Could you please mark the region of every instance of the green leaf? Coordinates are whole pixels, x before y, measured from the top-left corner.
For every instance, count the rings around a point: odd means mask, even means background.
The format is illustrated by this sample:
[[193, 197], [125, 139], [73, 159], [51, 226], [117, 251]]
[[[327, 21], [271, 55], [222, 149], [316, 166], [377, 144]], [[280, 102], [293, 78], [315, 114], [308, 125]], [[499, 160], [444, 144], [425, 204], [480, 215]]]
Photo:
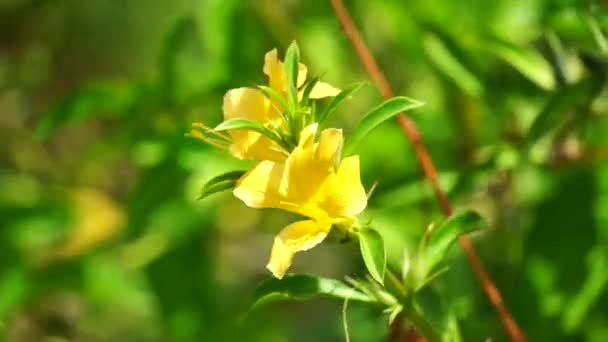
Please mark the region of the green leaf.
[[361, 253], [366, 267], [373, 278], [380, 283], [383, 284], [384, 275], [386, 270], [387, 257], [382, 236], [375, 230], [371, 228], [363, 228], [358, 234]]
[[474, 96], [480, 96], [483, 92], [483, 84], [475, 75], [475, 74], [466, 67], [457, 56], [456, 48], [455, 44], [449, 44], [448, 37], [431, 33], [427, 33], [423, 39], [423, 45], [426, 53], [435, 66], [448, 77], [465, 92]]
[[243, 170], [238, 170], [225, 173], [215, 177], [210, 180], [204, 185], [200, 195], [198, 199], [203, 199], [215, 193], [234, 188], [238, 179], [247, 172]]
[[414, 324], [418, 327], [423, 327], [422, 331], [430, 341], [444, 341], [457, 342], [462, 340], [457, 318], [455, 314], [442, 295], [442, 293], [438, 293], [436, 289], [427, 287], [419, 291], [414, 295], [413, 308], [407, 308], [405, 313], [408, 318], [413, 317]]
[[172, 108], [182, 105], [190, 98], [202, 90], [211, 74], [204, 64], [204, 60], [210, 52], [201, 46], [202, 39], [195, 18], [189, 15], [176, 17], [170, 25], [161, 44], [159, 59], [159, 97], [164, 106]]
[[67, 97], [43, 116], [37, 127], [37, 133], [40, 138], [44, 139], [48, 138], [53, 131], [62, 125], [73, 122], [80, 122], [100, 117], [105, 118], [113, 118], [122, 116], [131, 109], [138, 100], [138, 95], [144, 90], [134, 84], [115, 82], [100, 82], [91, 84], [85, 86], [72, 95]]
[[320, 124], [324, 122], [330, 115], [334, 113], [337, 108], [340, 104], [354, 93], [360, 89], [364, 85], [364, 81], [351, 86], [346, 89], [342, 90], [339, 94], [335, 96], [320, 115], [316, 121]]
[[286, 52], [284, 66], [287, 84], [287, 90], [288, 100], [290, 112], [295, 111], [298, 100], [298, 93], [297, 84], [299, 64], [299, 49], [295, 41], [293, 41], [288, 48]]
[[605, 271], [608, 269], [608, 247], [598, 245], [591, 250], [588, 254], [587, 261], [588, 271], [583, 281], [580, 289], [569, 302], [564, 311], [562, 318], [563, 325], [566, 331], [570, 333], [574, 333], [584, 320], [589, 315], [593, 305], [597, 303], [608, 286], [608, 272]]
[[574, 117], [574, 113], [578, 108], [591, 100], [597, 88], [595, 80], [588, 78], [574, 84], [568, 85], [554, 93], [549, 99], [543, 109], [533, 122], [528, 133], [528, 140], [535, 141], [553, 129], [558, 127], [569, 121]]
[[473, 211], [466, 211], [456, 214], [447, 219], [438, 227], [431, 231], [430, 235], [421, 248], [421, 252], [418, 256], [416, 262], [418, 285], [426, 282], [426, 278], [430, 275], [437, 265], [443, 261], [449, 249], [460, 236], [482, 228], [485, 224], [484, 219], [477, 213]]
[[307, 82], [306, 83], [303, 87], [302, 98], [301, 103], [305, 106], [307, 106], [309, 102], [309, 98], [312, 91], [315, 86], [316, 86], [320, 79], [319, 77], [314, 77], [314, 78]]
[[256, 121], [244, 118], [233, 118], [235, 119], [230, 119], [223, 122], [214, 128], [215, 131], [223, 131], [239, 129], [248, 130], [254, 131], [262, 134], [267, 137], [280, 143], [281, 142], [278, 136], [260, 123]]
[[26, 271], [17, 266], [10, 268], [6, 267], [3, 271], [0, 277], [0, 318], [5, 319], [18, 307], [27, 300], [28, 294], [30, 293], [33, 282], [29, 279]]
[[536, 84], [541, 88], [547, 90], [553, 90], [555, 87], [555, 81], [552, 68], [549, 62], [538, 52], [530, 48], [524, 48], [497, 38], [490, 38], [490, 40], [484, 44], [485, 49], [494, 54], [504, 61], [512, 66], [524, 76]]
[[277, 102], [282, 108], [279, 109], [284, 110], [287, 108], [287, 103], [284, 97], [276, 91], [268, 86], [258, 85], [257, 88], [264, 93], [264, 95], [268, 98]]
[[250, 309], [255, 309], [272, 302], [280, 300], [307, 300], [319, 296], [327, 296], [351, 300], [372, 302], [376, 300], [338, 280], [308, 275], [287, 275], [282, 279], [270, 278], [259, 286], [254, 293]]
[[382, 104], [368, 112], [363, 118], [359, 124], [351, 134], [349, 139], [347, 139], [345, 151], [347, 155], [351, 154], [359, 142], [376, 127], [385, 121], [392, 118], [405, 111], [422, 106], [424, 103], [405, 97], [400, 96], [387, 100]]

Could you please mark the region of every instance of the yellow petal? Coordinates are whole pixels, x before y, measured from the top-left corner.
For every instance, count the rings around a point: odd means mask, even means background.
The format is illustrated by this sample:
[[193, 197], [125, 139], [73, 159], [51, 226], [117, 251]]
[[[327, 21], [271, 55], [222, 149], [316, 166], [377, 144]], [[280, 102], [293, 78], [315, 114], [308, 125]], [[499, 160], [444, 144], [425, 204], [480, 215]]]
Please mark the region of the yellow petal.
[[311, 91], [310, 96], [311, 99], [318, 99], [328, 97], [333, 97], [339, 94], [340, 93], [340, 89], [336, 88], [331, 85], [327, 83], [322, 82], [318, 82]]
[[[335, 129], [327, 129], [321, 132], [319, 142], [314, 144], [314, 137], [313, 133], [316, 129], [316, 124], [304, 128], [302, 132], [299, 143], [287, 160], [286, 165], [286, 182], [289, 186], [286, 186], [286, 195], [291, 202], [303, 204], [309, 202], [312, 197], [318, 192], [321, 186], [334, 171], [336, 161], [343, 139], [341, 130]], [[312, 215], [309, 213], [304, 213], [304, 215]]]
[[307, 203], [314, 195], [332, 172], [334, 164], [333, 160], [325, 159], [326, 160], [317, 159], [317, 151], [319, 144], [314, 142], [314, 132], [316, 129], [316, 124], [307, 127], [303, 130], [300, 137], [299, 144], [292, 152], [286, 162], [285, 178], [286, 188], [286, 192], [285, 196], [292, 202], [302, 204]]
[[[278, 59], [278, 53], [276, 49], [273, 49], [265, 54], [265, 63], [262, 71], [269, 77], [269, 86], [279, 92], [285, 92], [287, 88], [283, 63]], [[299, 62], [298, 71], [297, 87], [300, 88], [305, 81], [307, 76], [307, 67], [303, 64]]]
[[239, 180], [233, 194], [251, 208], [277, 208], [295, 212], [319, 221], [330, 219], [335, 221], [353, 217], [358, 214], [366, 207], [367, 201], [365, 191], [360, 181], [358, 156], [354, 156], [344, 159], [336, 172], [335, 165], [343, 139], [341, 131], [336, 129], [327, 129], [322, 132], [318, 143], [314, 143], [314, 133], [317, 125], [311, 125], [303, 130], [298, 146], [294, 150], [284, 163], [267, 161], [261, 162]]
[[[267, 124], [274, 120], [278, 120], [280, 116], [271, 106], [270, 102], [261, 92], [256, 89], [250, 88], [237, 88], [229, 91], [225, 94], [224, 99], [223, 111], [225, 120], [236, 118], [245, 118]], [[284, 160], [286, 156], [282, 149], [277, 143], [257, 132], [246, 130], [230, 130], [229, 133], [234, 143], [230, 146], [229, 151], [236, 157], [242, 159], [270, 160], [279, 161]]]
[[343, 142], [343, 137], [342, 130], [333, 128], [322, 130], [319, 141], [318, 146], [315, 152], [315, 159], [326, 162], [334, 164], [339, 157], [340, 156]]
[[361, 183], [360, 176], [359, 159], [356, 155], [343, 159], [340, 165], [337, 174], [328, 177], [325, 183], [321, 186], [314, 199], [320, 209], [330, 217], [334, 219], [354, 217], [362, 211], [367, 206], [367, 199], [365, 191]]
[[225, 94], [223, 106], [224, 118], [226, 120], [236, 118], [245, 118], [257, 121], [263, 124], [280, 117], [278, 113], [272, 109], [270, 101], [265, 97], [263, 93], [256, 89], [252, 88], [243, 87], [241, 88], [231, 89]]
[[269, 78], [269, 86], [277, 91], [284, 92], [286, 88], [285, 85], [285, 78], [282, 64], [278, 58], [278, 53], [276, 49], [273, 49], [265, 54], [265, 61], [263, 71]]
[[282, 279], [284, 275], [291, 265], [294, 254], [298, 252], [307, 250], [315, 246], [324, 240], [328, 233], [331, 227], [331, 223], [327, 222], [320, 224], [312, 220], [296, 222], [287, 226], [275, 237], [269, 262], [267, 267], [277, 279]]
[[248, 206], [254, 208], [282, 208], [281, 204], [284, 198], [281, 194], [281, 188], [284, 172], [284, 164], [270, 161], [262, 161], [244, 175], [238, 181], [232, 193], [241, 200]]

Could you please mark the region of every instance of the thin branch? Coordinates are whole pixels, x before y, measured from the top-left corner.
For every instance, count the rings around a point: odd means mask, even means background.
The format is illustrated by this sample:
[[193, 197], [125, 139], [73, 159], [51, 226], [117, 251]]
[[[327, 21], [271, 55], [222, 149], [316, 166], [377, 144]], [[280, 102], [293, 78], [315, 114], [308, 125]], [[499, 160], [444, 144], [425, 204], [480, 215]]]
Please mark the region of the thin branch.
[[[504, 326], [512, 341], [519, 342], [526, 342], [526, 337], [515, 321], [503, 302], [501, 295], [487, 272], [475, 250], [471, 241], [467, 236], [462, 236], [458, 241], [467, 256], [468, 260], [490, 301], [497, 311]], [[342, 0], [330, 0], [335, 12], [362, 63], [385, 99], [391, 98], [393, 94], [391, 87], [379, 67], [374, 57], [361, 37], [345, 7]], [[453, 209], [446, 195], [441, 189], [438, 182], [437, 172], [431, 157], [424, 145], [415, 124], [406, 114], [403, 113], [395, 117], [402, 130], [413, 146], [420, 166], [432, 189], [439, 205], [446, 218], [453, 213]]]
[[343, 305], [342, 312], [342, 314], [343, 328], [345, 336], [345, 342], [349, 342], [351, 341], [349, 331], [347, 317], [348, 298], [345, 298]]

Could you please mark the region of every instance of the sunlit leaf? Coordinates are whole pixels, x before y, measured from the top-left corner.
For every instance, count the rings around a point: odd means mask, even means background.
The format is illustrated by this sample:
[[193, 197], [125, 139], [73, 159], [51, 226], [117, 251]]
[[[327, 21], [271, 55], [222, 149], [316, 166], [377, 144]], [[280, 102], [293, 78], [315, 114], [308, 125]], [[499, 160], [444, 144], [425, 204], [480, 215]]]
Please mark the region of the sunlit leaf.
[[262, 284], [255, 290], [250, 308], [254, 309], [275, 301], [284, 300], [305, 300], [320, 296], [326, 296], [351, 300], [369, 302], [373, 302], [374, 299], [338, 280], [308, 275], [287, 275], [282, 279], [270, 278]]
[[299, 58], [300, 56], [299, 49], [295, 41], [293, 41], [288, 48], [286, 52], [285, 57], [284, 65], [287, 84], [287, 88], [288, 102], [292, 111], [298, 102], [298, 92], [297, 86], [299, 66]]
[[538, 52], [530, 48], [524, 48], [496, 38], [494, 38], [486, 42], [486, 50], [496, 55], [501, 59], [512, 66], [528, 79], [536, 84], [541, 88], [547, 90], [552, 90], [555, 86], [555, 81], [550, 63]]
[[382, 284], [384, 280], [384, 276], [386, 269], [387, 258], [383, 240], [381, 235], [376, 230], [369, 228], [363, 228], [358, 234], [361, 254], [367, 269], [372, 277], [377, 281]]
[[200, 195], [198, 199], [203, 199], [213, 194], [230, 189], [234, 188], [239, 178], [247, 172], [239, 169], [238, 171], [234, 171], [228, 172], [213, 178], [204, 185]]
[[254, 131], [260, 133], [269, 138], [276, 141], [279, 140], [276, 134], [271, 131], [260, 123], [256, 121], [244, 118], [235, 118], [224, 121], [213, 129], [216, 131], [223, 131], [241, 129]]
[[377, 126], [403, 112], [409, 110], [422, 106], [424, 103], [405, 97], [399, 96], [386, 101], [366, 114], [347, 140], [345, 150], [347, 155], [352, 154], [359, 142]]
[[401, 276], [404, 281], [405, 281], [408, 276], [411, 266], [412, 261], [408, 252], [406, 248], [404, 250], [401, 268]]

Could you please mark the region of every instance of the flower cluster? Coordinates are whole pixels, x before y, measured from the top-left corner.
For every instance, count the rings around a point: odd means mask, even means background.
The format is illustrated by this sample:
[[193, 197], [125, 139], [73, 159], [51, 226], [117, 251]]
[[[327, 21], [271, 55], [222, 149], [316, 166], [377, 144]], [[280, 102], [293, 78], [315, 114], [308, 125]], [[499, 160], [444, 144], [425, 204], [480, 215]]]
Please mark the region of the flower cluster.
[[236, 158], [257, 160], [257, 164], [249, 171], [218, 177], [216, 184], [229, 184], [235, 196], [251, 208], [277, 208], [299, 214], [307, 218], [288, 225], [275, 238], [267, 267], [276, 278], [282, 278], [290, 267], [294, 253], [307, 250], [323, 241], [333, 226], [346, 231], [356, 229], [358, 215], [367, 206], [367, 197], [360, 180], [359, 159], [356, 154], [342, 159], [343, 133], [337, 128], [318, 129], [328, 112], [317, 113], [314, 99], [340, 96], [340, 90], [315, 78], [307, 80], [307, 67], [299, 62], [297, 46], [293, 45], [287, 50], [285, 62], [279, 60], [276, 49], [266, 53], [263, 71], [268, 77], [268, 86], [248, 87], [232, 89], [225, 94], [223, 108], [224, 122], [213, 129], [201, 123], [193, 123], [191, 135], [213, 145], [226, 149]]

